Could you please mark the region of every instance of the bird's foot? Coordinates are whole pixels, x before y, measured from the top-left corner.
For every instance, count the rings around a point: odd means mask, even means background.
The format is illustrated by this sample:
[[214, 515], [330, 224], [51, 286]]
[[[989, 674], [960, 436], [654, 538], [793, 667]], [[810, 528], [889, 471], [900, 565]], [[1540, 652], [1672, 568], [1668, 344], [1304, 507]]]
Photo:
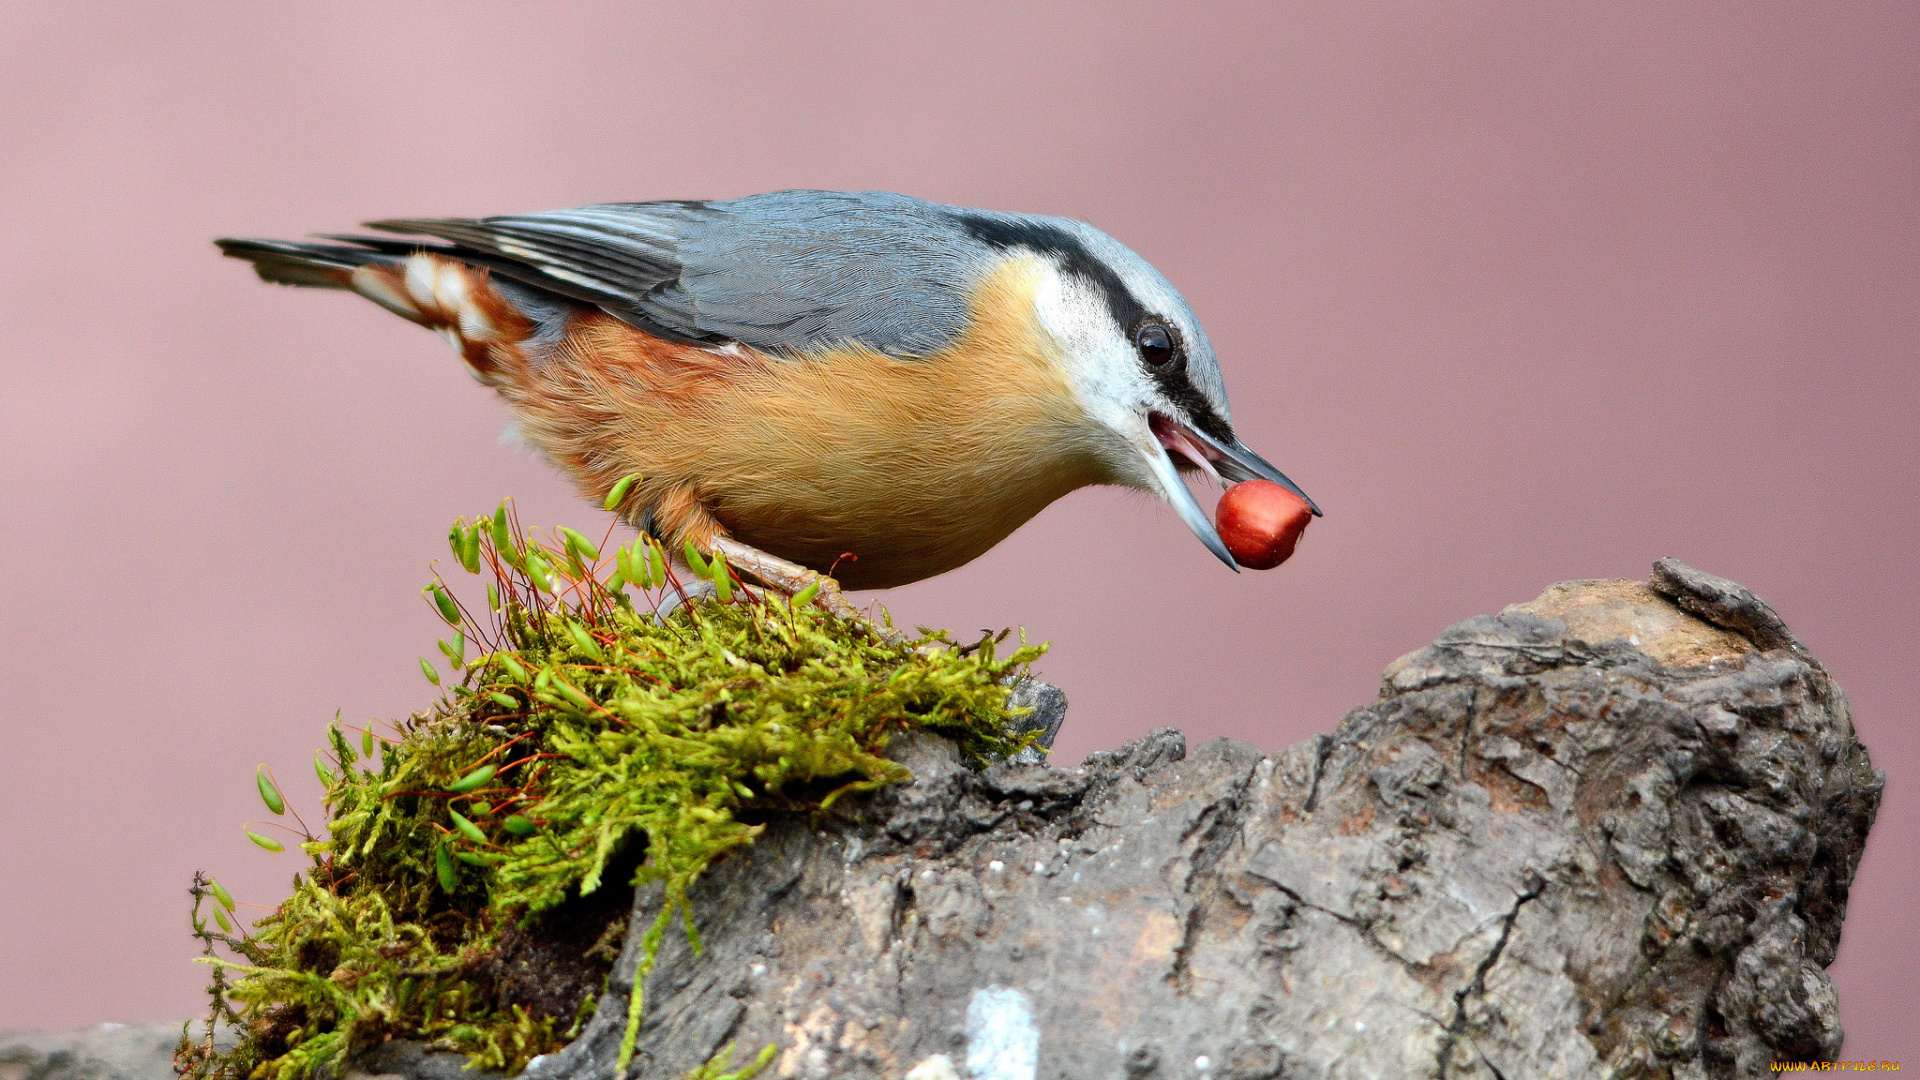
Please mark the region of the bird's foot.
[[[690, 573], [678, 573], [662, 591], [661, 598], [651, 613], [656, 621], [663, 623], [682, 607], [696, 600], [711, 598], [717, 595], [717, 588], [711, 580], [698, 578]], [[764, 599], [770, 590], [756, 586], [735, 584], [736, 596], [742, 589], [755, 596]], [[683, 572], [686, 568], [676, 563], [676, 569]]]
[[866, 629], [875, 640], [891, 644], [903, 644], [909, 639], [894, 628], [878, 623], [847, 601], [837, 581], [828, 576], [757, 549], [721, 534], [713, 538], [709, 546], [713, 552], [724, 555], [729, 565], [750, 574], [773, 589], [791, 596], [817, 583], [816, 603], [841, 620]]
[[697, 599], [713, 596], [717, 592], [713, 582], [687, 575], [691, 580], [681, 580], [676, 575], [662, 591], [662, 596], [652, 613], [657, 622], [664, 623], [681, 607]]

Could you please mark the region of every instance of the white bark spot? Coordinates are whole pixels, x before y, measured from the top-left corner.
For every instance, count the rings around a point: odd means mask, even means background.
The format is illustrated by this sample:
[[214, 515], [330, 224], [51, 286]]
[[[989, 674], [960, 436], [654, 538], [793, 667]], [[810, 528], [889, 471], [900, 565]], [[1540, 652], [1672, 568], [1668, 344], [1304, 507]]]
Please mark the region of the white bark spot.
[[968, 1007], [966, 1023], [968, 1042], [966, 1069], [971, 1080], [1034, 1080], [1037, 1069], [1039, 1034], [1033, 1018], [1031, 1005], [1025, 994], [1013, 988], [990, 986], [975, 992]]

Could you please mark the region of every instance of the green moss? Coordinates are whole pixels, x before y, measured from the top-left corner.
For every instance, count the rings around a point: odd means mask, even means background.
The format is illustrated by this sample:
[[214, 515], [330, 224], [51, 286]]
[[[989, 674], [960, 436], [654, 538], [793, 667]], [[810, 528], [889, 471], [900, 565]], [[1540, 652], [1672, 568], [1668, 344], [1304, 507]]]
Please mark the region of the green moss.
[[[225, 893], [196, 877], [193, 924], [214, 969], [212, 1018], [236, 1025], [243, 1037], [228, 1053], [183, 1039], [179, 1061], [188, 1080], [300, 1080], [386, 1038], [414, 1038], [469, 1055], [472, 1067], [511, 1071], [567, 1042], [589, 1017], [619, 944], [631, 883], [661, 882], [665, 902], [644, 940], [643, 975], [676, 913], [693, 939], [686, 890], [717, 857], [751, 842], [771, 814], [821, 812], [842, 796], [908, 778], [904, 768], [881, 755], [892, 734], [921, 727], [950, 736], [977, 758], [1011, 753], [1024, 743], [1007, 735], [1006, 683], [1043, 651], [1029, 646], [997, 660], [991, 641], [962, 650], [938, 634], [903, 643], [869, 625], [843, 622], [814, 606], [809, 589], [793, 602], [731, 584], [737, 603], [694, 602], [663, 623], [653, 617], [663, 553], [643, 538], [605, 557], [570, 530], [559, 545], [527, 541], [503, 507], [491, 520], [456, 524], [450, 542], [461, 565], [494, 579], [479, 618], [437, 579], [427, 594], [455, 631], [440, 651], [462, 676], [431, 709], [397, 725], [397, 739], [352, 738], [336, 723], [329, 731], [331, 761], [315, 760], [326, 789], [327, 835], [301, 845], [311, 860], [284, 902], [246, 934], [208, 927], [203, 908], [225, 927]], [[771, 1057], [726, 1075], [731, 1047], [697, 1074], [751, 1076]], [[636, 992], [622, 1055], [630, 1054], [642, 1004]], [[517, 976], [535, 955], [559, 968]], [[619, 567], [603, 581], [600, 563]]]

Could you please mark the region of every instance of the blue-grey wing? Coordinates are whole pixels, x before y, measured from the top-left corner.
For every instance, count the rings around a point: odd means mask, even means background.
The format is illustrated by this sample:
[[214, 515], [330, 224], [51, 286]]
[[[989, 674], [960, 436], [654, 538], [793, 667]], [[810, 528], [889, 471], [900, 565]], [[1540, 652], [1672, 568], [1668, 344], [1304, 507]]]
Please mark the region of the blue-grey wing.
[[724, 202], [659, 202], [593, 205], [562, 211], [473, 219], [412, 219], [369, 223], [373, 228], [440, 238], [506, 276], [592, 304], [645, 329], [688, 341], [735, 341], [773, 353], [797, 355], [855, 342], [893, 356], [910, 357], [934, 352], [966, 329], [970, 289], [995, 261], [995, 251], [968, 231], [959, 210], [893, 194], [793, 190]]

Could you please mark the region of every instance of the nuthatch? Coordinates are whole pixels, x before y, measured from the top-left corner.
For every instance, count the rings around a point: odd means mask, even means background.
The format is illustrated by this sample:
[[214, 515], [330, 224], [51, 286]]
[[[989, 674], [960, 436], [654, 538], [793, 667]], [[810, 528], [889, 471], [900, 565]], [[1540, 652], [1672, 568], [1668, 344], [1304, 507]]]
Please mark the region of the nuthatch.
[[1262, 478], [1305, 493], [1235, 436], [1216, 358], [1193, 312], [1163, 276], [1132, 251], [1084, 222], [938, 205], [895, 194], [790, 190], [729, 201], [608, 204], [517, 216], [373, 221], [368, 228], [439, 241], [327, 236], [336, 243], [218, 240], [225, 254], [251, 261], [265, 281], [348, 289], [446, 336], [478, 378], [511, 402], [522, 434], [597, 501], [625, 474], [642, 473], [620, 510], [631, 523], [668, 543], [721, 551], [771, 584], [792, 584], [833, 566], [846, 588], [883, 588], [941, 574], [982, 554], [1054, 500], [1087, 484], [1118, 484], [1157, 493], [1225, 564], [1235, 560], [1179, 475], [1197, 469], [1222, 482]]

